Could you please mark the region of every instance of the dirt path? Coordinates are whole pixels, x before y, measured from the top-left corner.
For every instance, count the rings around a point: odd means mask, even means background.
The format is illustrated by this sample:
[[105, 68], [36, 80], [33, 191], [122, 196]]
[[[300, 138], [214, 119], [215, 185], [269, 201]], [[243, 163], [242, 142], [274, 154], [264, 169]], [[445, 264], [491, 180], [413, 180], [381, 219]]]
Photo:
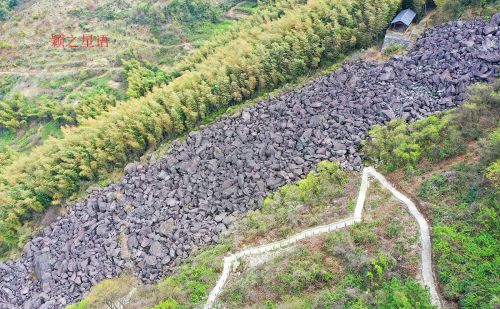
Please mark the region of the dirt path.
[[401, 202], [402, 202], [418, 223], [420, 232], [422, 269], [421, 270], [423, 283], [429, 290], [432, 303], [438, 307], [441, 307], [441, 303], [433, 274], [432, 259], [432, 250], [429, 226], [423, 215], [419, 211], [415, 205], [410, 199], [400, 192], [386, 180], [384, 176], [379, 173], [372, 167], [363, 168], [362, 179], [354, 213], [351, 217], [328, 224], [308, 229], [286, 239], [255, 247], [248, 248], [244, 250], [228, 256], [224, 258], [224, 264], [223, 271], [216, 285], [210, 293], [204, 308], [207, 309], [212, 308], [218, 295], [221, 293], [228, 278], [232, 271], [237, 265], [240, 258], [253, 255], [257, 255], [282, 249], [301, 240], [337, 230], [354, 224], [362, 221], [362, 213], [367, 191], [369, 185], [368, 176], [375, 178]]
[[46, 71], [42, 70], [20, 71], [0, 71], [0, 75], [6, 75], [13, 74], [26, 76], [35, 75], [53, 75], [62, 74], [77, 73], [81, 71], [82, 70], [94, 70], [98, 71], [100, 70], [113, 71], [121, 69], [121, 67], [82, 67], [78, 69], [65, 70], [61, 71]]

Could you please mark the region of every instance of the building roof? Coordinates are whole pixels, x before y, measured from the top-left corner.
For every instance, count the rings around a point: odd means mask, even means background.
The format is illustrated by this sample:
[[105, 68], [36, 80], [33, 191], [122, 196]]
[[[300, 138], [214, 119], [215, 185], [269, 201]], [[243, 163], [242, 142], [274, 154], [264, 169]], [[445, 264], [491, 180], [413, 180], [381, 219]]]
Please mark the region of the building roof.
[[406, 9], [402, 11], [398, 13], [398, 14], [393, 20], [390, 24], [394, 24], [398, 22], [401, 22], [407, 25], [408, 26], [411, 24], [416, 15], [416, 14], [413, 10], [409, 9]]

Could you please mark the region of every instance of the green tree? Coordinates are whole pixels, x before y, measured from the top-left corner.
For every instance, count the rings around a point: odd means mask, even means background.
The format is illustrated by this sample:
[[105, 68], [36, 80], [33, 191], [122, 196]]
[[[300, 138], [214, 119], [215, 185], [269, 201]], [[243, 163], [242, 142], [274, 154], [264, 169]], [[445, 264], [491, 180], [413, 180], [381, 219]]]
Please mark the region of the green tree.
[[409, 8], [416, 12], [417, 14], [417, 18], [421, 18], [425, 12], [425, 8], [429, 0], [403, 0], [403, 9]]
[[10, 129], [15, 131], [22, 126], [26, 125], [30, 121], [37, 118], [39, 115], [39, 111], [36, 105], [31, 102], [27, 100], [27, 98], [16, 92], [13, 97], [0, 101], [0, 129]]
[[146, 93], [151, 91], [153, 87], [167, 82], [167, 75], [158, 68], [147, 63], [142, 64], [138, 61], [134, 59], [124, 62], [124, 67], [127, 77], [128, 87], [127, 91], [127, 95], [132, 98], [138, 98], [144, 96]]

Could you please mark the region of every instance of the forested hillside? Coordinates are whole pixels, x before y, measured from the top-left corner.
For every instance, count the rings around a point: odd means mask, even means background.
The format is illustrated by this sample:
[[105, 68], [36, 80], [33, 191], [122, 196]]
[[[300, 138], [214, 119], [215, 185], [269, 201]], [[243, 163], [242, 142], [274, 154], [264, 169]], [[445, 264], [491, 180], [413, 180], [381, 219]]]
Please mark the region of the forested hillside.
[[84, 120], [77, 128], [63, 128], [64, 139], [54, 139], [35, 149], [28, 156], [22, 156], [2, 170], [0, 240], [3, 249], [17, 244], [17, 232], [21, 222], [52, 204], [56, 204], [78, 191], [83, 181], [92, 181], [133, 160], [164, 139], [172, 138], [192, 128], [206, 117], [224, 108], [291, 81], [326, 62], [335, 60], [346, 52], [370, 44], [383, 33], [388, 23], [401, 5], [400, 1], [388, 0], [375, 3], [363, 0], [334, 2], [316, 1], [282, 10], [278, 19], [261, 16], [261, 23], [238, 31], [231, 40], [216, 46], [211, 53], [204, 55], [193, 68], [172, 81], [167, 86], [159, 87], [143, 98], [123, 102], [96, 118]]
[[[95, 117], [121, 101], [141, 96], [155, 85], [166, 84], [171, 78], [163, 72], [195, 50], [208, 39], [237, 27], [240, 22], [272, 4], [234, 1], [193, 1], [171, 0], [160, 4], [149, 1], [118, 1], [112, 0], [95, 2], [66, 1], [53, 7], [50, 0], [19, 2], [15, 7], [13, 1], [2, 3], [0, 7], [9, 8], [4, 22], [0, 17], [0, 117], [0, 169], [19, 156], [27, 154], [35, 147], [42, 144], [50, 137], [62, 138], [61, 126], [77, 126], [83, 119]], [[240, 8], [248, 7], [247, 12], [228, 18], [228, 12], [239, 12]], [[100, 44], [105, 36], [106, 44]], [[35, 49], [37, 57], [31, 54]]]
[[[143, 308], [166, 309], [209, 308], [498, 308], [500, 298], [499, 250], [500, 130], [500, 2], [495, 0], [247, 0], [103, 0], [0, 0], [0, 308], [82, 309], [101, 308]], [[415, 11], [415, 19], [406, 31], [389, 26], [396, 13], [408, 8]], [[64, 45], [76, 32], [85, 46]], [[387, 43], [398, 36], [405, 44]]]

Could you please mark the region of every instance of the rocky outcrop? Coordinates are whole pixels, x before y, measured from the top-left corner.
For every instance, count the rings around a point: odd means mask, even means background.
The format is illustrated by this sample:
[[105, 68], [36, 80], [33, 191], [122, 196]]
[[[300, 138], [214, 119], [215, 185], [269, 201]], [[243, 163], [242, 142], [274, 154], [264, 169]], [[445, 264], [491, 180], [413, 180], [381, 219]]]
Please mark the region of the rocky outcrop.
[[258, 208], [264, 196], [284, 184], [301, 178], [321, 160], [339, 161], [348, 170], [360, 169], [361, 159], [357, 151], [371, 125], [384, 123], [395, 117], [414, 120], [460, 104], [465, 98], [465, 88], [473, 82], [488, 80], [500, 74], [500, 40], [499, 15], [489, 23], [481, 21], [450, 23], [427, 31], [407, 56], [398, 56], [383, 64], [363, 63], [347, 64], [331, 75], [322, 77], [301, 88], [246, 109], [238, 116], [224, 118], [191, 134], [182, 142], [174, 142], [168, 155], [147, 165], [135, 163], [127, 165], [123, 179], [118, 183], [93, 192], [85, 201], [73, 205], [69, 213], [44, 229], [42, 233], [27, 244], [20, 259], [0, 264], [0, 308], [58, 308], [80, 299], [95, 283], [129, 269], [145, 282], [158, 280], [177, 262], [185, 258], [197, 246], [218, 241], [218, 234], [227, 228], [235, 214]]

